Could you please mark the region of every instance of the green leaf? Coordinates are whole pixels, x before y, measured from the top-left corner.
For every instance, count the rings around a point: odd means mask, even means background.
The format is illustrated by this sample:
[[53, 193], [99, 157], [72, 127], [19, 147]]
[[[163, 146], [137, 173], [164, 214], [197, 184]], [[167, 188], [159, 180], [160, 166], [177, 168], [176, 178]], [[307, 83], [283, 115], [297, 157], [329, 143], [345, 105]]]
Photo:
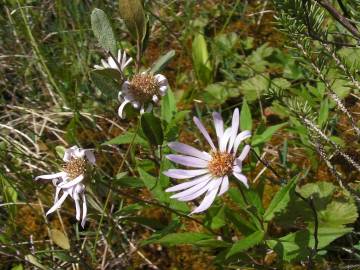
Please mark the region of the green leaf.
[[111, 99], [115, 97], [115, 93], [117, 93], [119, 89], [119, 85], [118, 84], [113, 78], [109, 78], [109, 77], [104, 75], [103, 72], [99, 72], [98, 70], [93, 70], [90, 74], [91, 81], [93, 82], [96, 87], [102, 94], [110, 99], [111, 97]]
[[202, 233], [190, 232], [187, 232], [183, 233], [172, 233], [165, 236], [157, 240], [156, 242], [162, 244], [169, 246], [184, 244], [195, 244], [200, 241], [213, 239], [212, 238], [212, 236], [208, 234]]
[[136, 40], [141, 44], [142, 40], [143, 40], [146, 33], [146, 21], [144, 11], [142, 4], [140, 0], [119, 0], [119, 9], [121, 18], [123, 19], [132, 37]]
[[157, 178], [149, 174], [140, 167], [138, 167], [138, 171], [140, 175], [141, 180], [142, 180], [147, 188], [152, 194], [155, 198], [162, 202], [167, 202], [168, 200], [168, 196], [162, 188], [160, 183]]
[[48, 270], [49, 268], [41, 264], [38, 260], [34, 255], [29, 254], [25, 256], [25, 260], [28, 261], [28, 262], [42, 270]]
[[281, 128], [287, 124], [288, 123], [283, 123], [281, 124], [280, 124], [268, 127], [262, 134], [256, 134], [253, 138], [251, 142], [252, 147], [253, 146], [256, 146], [260, 144], [264, 143], [270, 140], [273, 134]]
[[268, 75], [257, 75], [249, 79], [242, 81], [239, 87], [241, 93], [245, 96], [246, 100], [250, 103], [254, 101], [260, 97], [263, 92], [269, 88], [269, 82]]
[[233, 245], [229, 251], [226, 256], [226, 258], [228, 258], [242, 252], [247, 250], [252, 247], [258, 244], [263, 240], [265, 233], [262, 231], [256, 231], [250, 235], [238, 241], [234, 244]]
[[318, 124], [321, 128], [325, 124], [328, 118], [329, 110], [329, 105], [328, 98], [325, 98], [321, 103], [319, 114], [317, 121]]
[[141, 179], [134, 177], [124, 177], [120, 178], [113, 181], [118, 185], [126, 187], [139, 188], [145, 187], [144, 186], [144, 184], [141, 180]]
[[131, 132], [127, 132], [125, 133], [120, 135], [108, 141], [103, 143], [103, 145], [114, 145], [131, 144], [129, 143], [133, 142], [133, 144], [138, 144], [144, 146], [148, 146], [148, 142], [138, 134], [136, 136], [134, 140], [135, 133]]
[[92, 12], [91, 17], [91, 24], [93, 32], [101, 46], [106, 50], [109, 51], [115, 56], [117, 55], [117, 51], [116, 40], [111, 26], [107, 16], [103, 10], [95, 8]]
[[153, 64], [151, 68], [150, 73], [154, 74], [162, 70], [172, 59], [175, 55], [175, 50], [171, 50], [164, 55], [157, 59], [154, 64]]
[[144, 133], [144, 134], [152, 145], [162, 145], [164, 137], [160, 119], [156, 117], [151, 113], [144, 113], [141, 117], [141, 126]]
[[240, 121], [240, 127], [242, 131], [247, 130], [252, 130], [252, 118], [250, 109], [245, 99], [244, 98], [241, 110]]
[[168, 90], [165, 96], [162, 98], [161, 103], [161, 118], [167, 122], [170, 123], [176, 112], [176, 104], [175, 97], [171, 89], [168, 89]]
[[199, 33], [195, 36], [195, 37], [192, 44], [192, 55], [195, 71], [198, 78], [201, 81], [206, 85], [211, 82], [212, 72], [212, 67], [211, 65], [209, 56], [206, 42], [203, 34]]
[[70, 245], [69, 240], [66, 235], [62, 232], [56, 229], [51, 229], [51, 237], [55, 244], [62, 248], [63, 249], [68, 250], [70, 249]]
[[19, 264], [14, 266], [10, 269], [13, 270], [23, 270], [24, 269], [22, 264]]
[[288, 184], [280, 189], [275, 195], [270, 204], [266, 210], [263, 217], [265, 222], [267, 222], [271, 220], [275, 215], [277, 213], [285, 209], [287, 205], [290, 200], [290, 195], [294, 188], [297, 182], [298, 177], [294, 177]]
[[209, 248], [213, 249], [218, 248], [226, 248], [230, 246], [231, 246], [231, 244], [227, 242], [219, 240], [213, 239], [204, 239], [206, 240], [201, 240], [196, 242], [195, 245], [199, 247]]
[[56, 146], [55, 148], [56, 154], [57, 152], [58, 157], [62, 159], [64, 157], [65, 153], [65, 147], [61, 146]]

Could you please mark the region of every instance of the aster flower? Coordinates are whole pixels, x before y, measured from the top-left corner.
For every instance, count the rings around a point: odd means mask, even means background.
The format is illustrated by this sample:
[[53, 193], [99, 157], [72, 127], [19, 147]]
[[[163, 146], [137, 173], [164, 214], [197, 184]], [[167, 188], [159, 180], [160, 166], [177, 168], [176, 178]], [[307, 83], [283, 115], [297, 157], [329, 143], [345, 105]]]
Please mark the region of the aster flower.
[[140, 109], [140, 113], [149, 112], [152, 110], [154, 102], [156, 104], [160, 99], [160, 97], [165, 95], [168, 88], [168, 82], [165, 76], [159, 74], [153, 75], [146, 72], [142, 72], [134, 75], [130, 81], [126, 80], [122, 85], [122, 89], [119, 93], [118, 97], [121, 104], [118, 110], [118, 113], [121, 118], [124, 118], [123, 110], [128, 103], [131, 103], [135, 109]]
[[[81, 224], [83, 228], [86, 222], [87, 208], [85, 193], [85, 185], [82, 183], [84, 179], [87, 165], [90, 164], [95, 165], [95, 157], [93, 151], [88, 149], [82, 149], [75, 146], [65, 150], [63, 160], [65, 163], [62, 171], [57, 173], [46, 175], [37, 176], [35, 180], [41, 179], [52, 180], [53, 184], [56, 188], [54, 200], [54, 205], [47, 211], [46, 216], [60, 208], [64, 201], [69, 195], [74, 200], [76, 211], [76, 219], [80, 221], [81, 210], [80, 209], [80, 201], [82, 201], [82, 218]], [[60, 199], [59, 196], [62, 191]]]
[[122, 55], [122, 52], [119, 48], [117, 58], [117, 64], [115, 61], [112, 57], [109, 56], [107, 60], [101, 59], [102, 66], [100, 65], [94, 65], [94, 68], [97, 69], [107, 69], [109, 68], [118, 70], [121, 74], [127, 66], [131, 63], [132, 59], [131, 57], [129, 58], [128, 59], [125, 50]]
[[178, 164], [196, 169], [170, 169], [163, 174], [176, 179], [190, 179], [192, 180], [171, 187], [166, 190], [168, 192], [179, 192], [170, 197], [182, 201], [191, 201], [205, 194], [204, 198], [198, 207], [193, 210], [191, 214], [202, 212], [209, 208], [217, 196], [224, 194], [229, 189], [229, 176], [233, 175], [238, 180], [248, 187], [247, 177], [242, 174], [242, 164], [250, 149], [249, 145], [244, 146], [239, 156], [236, 156], [240, 145], [243, 141], [251, 136], [251, 132], [246, 130], [238, 133], [239, 125], [239, 110], [235, 108], [232, 119], [232, 125], [224, 130], [223, 120], [220, 114], [216, 112], [212, 114], [217, 137], [218, 146], [216, 147], [207, 131], [199, 119], [195, 117], [193, 119], [194, 123], [203, 135], [209, 144], [211, 148], [210, 152], [201, 151], [191, 146], [177, 142], [168, 143], [170, 148], [179, 153], [167, 155], [168, 159]]

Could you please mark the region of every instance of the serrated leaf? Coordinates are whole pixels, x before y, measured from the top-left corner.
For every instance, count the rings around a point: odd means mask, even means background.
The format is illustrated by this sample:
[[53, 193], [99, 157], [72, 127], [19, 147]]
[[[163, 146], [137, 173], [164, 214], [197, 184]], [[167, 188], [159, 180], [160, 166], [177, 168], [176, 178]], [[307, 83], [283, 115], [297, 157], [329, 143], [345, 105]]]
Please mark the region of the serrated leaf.
[[145, 16], [142, 4], [140, 0], [119, 0], [119, 9], [121, 18], [123, 19], [129, 31], [133, 38], [139, 42], [139, 44], [140, 44], [144, 37], [146, 28]]
[[245, 80], [240, 83], [239, 89], [241, 93], [245, 96], [246, 100], [250, 103], [254, 101], [260, 97], [263, 92], [269, 88], [269, 82], [268, 75], [257, 75], [249, 79]]
[[294, 191], [293, 190], [297, 182], [297, 177], [294, 177], [288, 184], [280, 189], [275, 195], [270, 204], [266, 210], [263, 217], [264, 221], [267, 222], [271, 220], [275, 215], [277, 213], [285, 209], [287, 205], [290, 200], [290, 193]]
[[144, 133], [144, 134], [152, 145], [162, 145], [164, 137], [160, 119], [156, 117], [151, 113], [144, 113], [141, 117], [141, 126]]
[[250, 109], [245, 99], [244, 98], [241, 110], [240, 119], [240, 127], [242, 131], [247, 130], [252, 130], [252, 118]]
[[171, 50], [164, 55], [157, 59], [154, 64], [153, 64], [151, 68], [150, 73], [154, 74], [162, 70], [172, 59], [175, 55], [175, 50]]
[[234, 244], [232, 246], [228, 253], [227, 252], [226, 258], [228, 258], [242, 252], [247, 250], [252, 247], [258, 244], [263, 240], [265, 233], [262, 231], [257, 231], [238, 241]]
[[56, 229], [51, 229], [51, 237], [55, 244], [62, 248], [62, 249], [69, 250], [70, 248], [70, 244], [69, 240], [66, 235], [62, 232]]
[[91, 24], [94, 34], [98, 40], [99, 44], [106, 50], [110, 51], [113, 55], [117, 55], [117, 51], [116, 40], [111, 26], [107, 16], [103, 10], [95, 8], [92, 12], [91, 17]]

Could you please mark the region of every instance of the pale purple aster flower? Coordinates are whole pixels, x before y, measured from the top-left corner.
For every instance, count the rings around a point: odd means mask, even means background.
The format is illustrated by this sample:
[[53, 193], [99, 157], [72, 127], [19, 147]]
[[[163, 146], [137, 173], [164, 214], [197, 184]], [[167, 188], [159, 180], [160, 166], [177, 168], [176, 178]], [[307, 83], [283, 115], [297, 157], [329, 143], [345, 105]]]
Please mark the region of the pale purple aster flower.
[[138, 74], [135, 74], [131, 80], [127, 80], [123, 83], [122, 88], [118, 95], [119, 100], [121, 104], [118, 110], [118, 113], [121, 118], [124, 118], [124, 114], [123, 112], [126, 105], [130, 103], [135, 109], [140, 109], [140, 113], [149, 112], [153, 109], [153, 104], [157, 104], [161, 97], [165, 95], [167, 91], [168, 87], [168, 82], [165, 76], [160, 74], [153, 75], [147, 72], [143, 72]]
[[238, 133], [239, 127], [239, 110], [235, 108], [232, 119], [232, 125], [224, 130], [223, 120], [220, 114], [216, 112], [213, 113], [213, 117], [217, 138], [218, 145], [216, 147], [204, 126], [198, 118], [193, 118], [195, 124], [207, 141], [211, 148], [210, 152], [201, 151], [191, 146], [177, 142], [168, 143], [170, 148], [179, 153], [167, 155], [168, 159], [178, 164], [188, 167], [191, 167], [195, 169], [170, 169], [163, 173], [171, 178], [180, 179], [192, 179], [190, 180], [166, 189], [167, 192], [179, 192], [170, 197], [182, 201], [191, 201], [205, 194], [204, 198], [198, 207], [193, 210], [191, 214], [203, 212], [211, 206], [217, 196], [224, 194], [229, 189], [229, 176], [233, 175], [238, 180], [248, 187], [247, 177], [242, 174], [242, 164], [250, 150], [249, 144], [244, 146], [239, 156], [237, 154], [240, 145], [243, 141], [251, 136], [251, 132], [246, 130]]
[[[75, 201], [76, 219], [80, 222], [81, 211], [80, 206], [80, 202], [82, 202], [82, 213], [81, 224], [83, 228], [86, 222], [87, 208], [85, 193], [85, 185], [82, 183], [84, 179], [87, 165], [90, 164], [95, 165], [96, 160], [93, 151], [89, 149], [82, 149], [75, 146], [65, 150], [63, 160], [65, 163], [62, 171], [57, 173], [46, 175], [37, 176], [35, 180], [41, 179], [52, 180], [53, 184], [56, 188], [54, 200], [54, 205], [47, 211], [46, 216], [60, 208], [64, 201], [69, 196]], [[60, 193], [62, 193], [61, 197], [59, 198]]]
[[121, 73], [123, 73], [124, 69], [131, 63], [132, 59], [131, 57], [129, 58], [128, 59], [125, 50], [122, 54], [122, 52], [119, 48], [116, 61], [111, 57], [109, 56], [107, 60], [103, 59], [101, 59], [101, 64], [103, 65], [94, 65], [94, 68], [102, 70], [103, 69], [114, 69], [120, 72]]

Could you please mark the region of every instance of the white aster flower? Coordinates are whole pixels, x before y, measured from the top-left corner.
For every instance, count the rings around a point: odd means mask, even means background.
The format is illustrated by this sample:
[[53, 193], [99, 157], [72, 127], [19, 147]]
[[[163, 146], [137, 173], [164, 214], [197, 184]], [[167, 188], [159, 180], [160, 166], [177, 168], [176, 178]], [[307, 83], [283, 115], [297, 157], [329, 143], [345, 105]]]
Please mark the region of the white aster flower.
[[101, 59], [102, 66], [100, 65], [94, 65], [94, 68], [97, 69], [107, 69], [109, 68], [118, 70], [121, 73], [123, 73], [124, 69], [131, 63], [132, 59], [131, 57], [129, 58], [128, 59], [125, 50], [122, 55], [122, 53], [120, 49], [118, 51], [117, 60], [117, 64], [115, 61], [110, 55], [107, 60]]
[[167, 155], [167, 159], [184, 166], [195, 168], [190, 170], [182, 169], [170, 169], [163, 174], [176, 179], [191, 179], [191, 181], [181, 183], [167, 189], [166, 192], [179, 192], [170, 197], [182, 201], [191, 201], [205, 194], [204, 198], [198, 207], [193, 210], [191, 214], [202, 212], [209, 208], [217, 196], [224, 194], [229, 189], [229, 176], [232, 175], [248, 188], [248, 184], [246, 176], [242, 174], [242, 164], [250, 150], [249, 144], [244, 146], [239, 156], [236, 156], [239, 147], [242, 141], [243, 141], [251, 136], [251, 132], [246, 130], [238, 133], [239, 125], [239, 110], [235, 109], [233, 114], [231, 127], [224, 130], [223, 119], [218, 112], [213, 113], [213, 118], [218, 142], [218, 146], [216, 147], [207, 131], [199, 119], [195, 117], [192, 119], [211, 147], [210, 152], [201, 151], [191, 146], [177, 142], [173, 142], [169, 143], [169, 147], [179, 153]]
[[[75, 201], [76, 215], [76, 219], [80, 221], [81, 210], [80, 209], [80, 201], [82, 201], [82, 218], [81, 224], [83, 228], [86, 222], [87, 208], [85, 193], [85, 185], [82, 183], [84, 179], [87, 165], [89, 163], [95, 166], [95, 157], [93, 151], [89, 149], [82, 149], [75, 146], [65, 150], [63, 160], [65, 163], [62, 171], [54, 174], [37, 176], [34, 180], [43, 179], [52, 180], [53, 184], [56, 188], [54, 201], [54, 205], [47, 211], [46, 216], [60, 208], [64, 201], [69, 196]], [[59, 199], [60, 192], [63, 193]]]
[[153, 103], [157, 103], [160, 99], [160, 97], [165, 95], [168, 88], [168, 82], [165, 76], [159, 74], [153, 75], [146, 72], [143, 72], [139, 74], [135, 74], [131, 80], [127, 80], [122, 84], [122, 89], [119, 93], [118, 97], [121, 104], [118, 110], [118, 113], [121, 118], [124, 118], [123, 110], [128, 103], [131, 103], [135, 109], [140, 109], [140, 113], [149, 112], [153, 109]]

